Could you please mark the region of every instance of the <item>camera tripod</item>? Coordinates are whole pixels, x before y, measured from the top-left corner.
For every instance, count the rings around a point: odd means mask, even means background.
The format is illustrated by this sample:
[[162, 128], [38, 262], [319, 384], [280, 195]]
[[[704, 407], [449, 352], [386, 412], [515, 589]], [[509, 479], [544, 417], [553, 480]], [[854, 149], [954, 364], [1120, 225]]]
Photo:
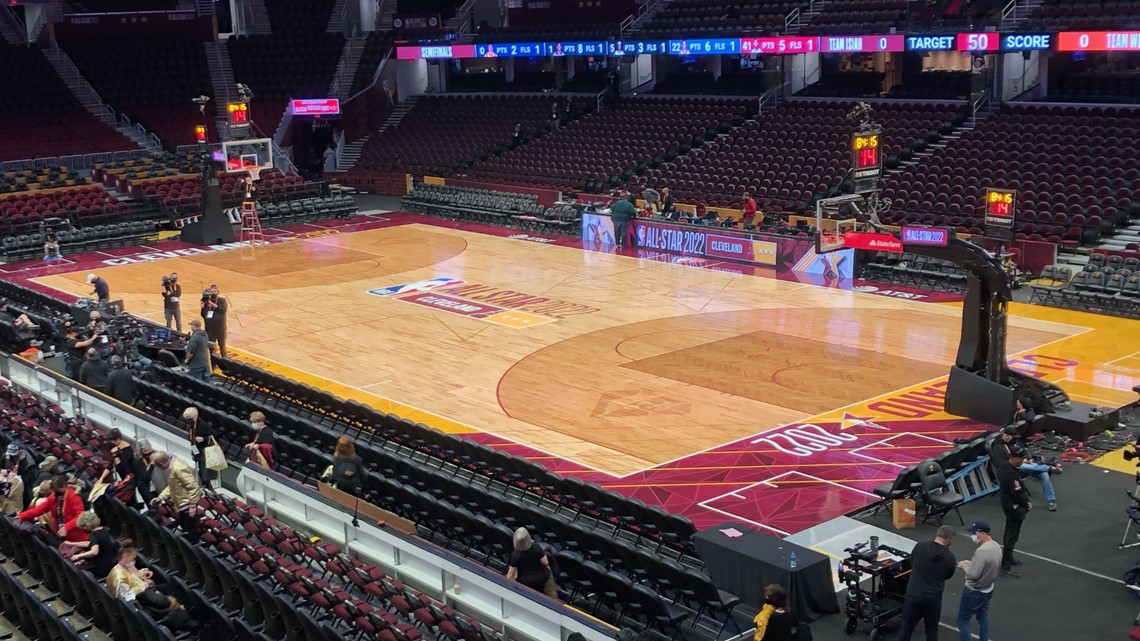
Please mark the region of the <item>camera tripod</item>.
[[[1119, 549], [1125, 549], [1140, 546], [1140, 472], [1137, 472], [1137, 485], [1128, 495], [1131, 503], [1126, 512], [1128, 516], [1128, 520]], [[1129, 543], [1130, 534], [1135, 534], [1137, 540]], [[1134, 526], [1137, 528], [1133, 531]]]

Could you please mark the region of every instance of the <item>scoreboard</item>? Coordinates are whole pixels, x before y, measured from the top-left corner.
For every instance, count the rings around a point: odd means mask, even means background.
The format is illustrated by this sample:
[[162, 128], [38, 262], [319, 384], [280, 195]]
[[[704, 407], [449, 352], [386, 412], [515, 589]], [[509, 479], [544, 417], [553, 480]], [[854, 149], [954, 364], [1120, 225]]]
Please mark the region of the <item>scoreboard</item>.
[[881, 132], [868, 132], [856, 132], [852, 137], [851, 148], [852, 153], [853, 179], [860, 180], [878, 178], [882, 172], [881, 142], [882, 138]]
[[1012, 240], [1016, 207], [1016, 191], [996, 188], [987, 188], [985, 198], [985, 237], [1001, 240]]

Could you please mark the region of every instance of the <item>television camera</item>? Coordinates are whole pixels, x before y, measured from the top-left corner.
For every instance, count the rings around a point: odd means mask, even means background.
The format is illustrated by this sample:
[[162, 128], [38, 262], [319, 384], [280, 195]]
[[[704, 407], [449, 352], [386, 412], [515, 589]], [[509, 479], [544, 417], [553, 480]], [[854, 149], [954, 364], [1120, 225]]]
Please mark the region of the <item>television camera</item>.
[[[844, 614], [847, 618], [845, 630], [848, 634], [854, 633], [860, 621], [871, 624], [870, 640], [874, 641], [882, 636], [886, 622], [901, 614], [911, 567], [910, 553], [888, 546], [878, 544], [878, 537], [871, 537], [870, 541], [857, 544], [844, 550], [849, 555], [838, 565], [838, 575], [847, 587]], [[867, 589], [863, 589], [863, 582], [869, 578], [870, 583]]]

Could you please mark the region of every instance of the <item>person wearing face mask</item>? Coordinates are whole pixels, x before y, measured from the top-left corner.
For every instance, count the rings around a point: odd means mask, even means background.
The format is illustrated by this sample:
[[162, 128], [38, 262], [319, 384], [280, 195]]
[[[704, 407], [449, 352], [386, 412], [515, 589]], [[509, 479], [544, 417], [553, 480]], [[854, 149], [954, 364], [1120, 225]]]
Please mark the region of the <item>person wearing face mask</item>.
[[83, 501], [69, 484], [67, 476], [59, 475], [53, 478], [50, 485], [51, 493], [43, 502], [20, 513], [17, 517], [20, 521], [31, 522], [43, 515], [48, 515], [50, 519], [50, 531], [66, 542], [78, 542], [87, 541], [89, 537], [87, 532], [78, 526], [77, 520], [84, 511]]
[[151, 458], [154, 466], [165, 471], [167, 478], [167, 487], [151, 502], [156, 503], [160, 500], [170, 500], [177, 511], [179, 525], [189, 542], [196, 544], [200, 536], [198, 520], [200, 515], [198, 505], [203, 495], [194, 467], [189, 463], [166, 452], [156, 451]]
[[266, 425], [266, 418], [263, 412], [255, 411], [250, 414], [249, 420], [255, 431], [254, 439], [245, 446], [250, 456], [250, 461], [267, 469], [275, 469], [274, 459], [275, 437], [271, 428]]
[[1002, 549], [991, 537], [991, 528], [987, 522], [977, 521], [968, 528], [972, 541], [979, 545], [971, 560], [960, 561], [957, 565], [965, 570], [965, 582], [960, 601], [957, 623], [961, 641], [971, 641], [970, 622], [976, 615], [979, 627], [978, 637], [980, 641], [988, 641], [988, 611], [995, 583], [999, 573], [1002, 557]]
[[151, 570], [136, 567], [138, 552], [131, 539], [123, 539], [120, 543], [116, 562], [107, 576], [106, 584], [108, 589], [119, 598], [129, 603], [137, 603], [151, 612], [160, 623], [175, 631], [195, 632], [199, 625], [189, 614], [176, 598], [169, 595], [165, 586], [156, 585]]

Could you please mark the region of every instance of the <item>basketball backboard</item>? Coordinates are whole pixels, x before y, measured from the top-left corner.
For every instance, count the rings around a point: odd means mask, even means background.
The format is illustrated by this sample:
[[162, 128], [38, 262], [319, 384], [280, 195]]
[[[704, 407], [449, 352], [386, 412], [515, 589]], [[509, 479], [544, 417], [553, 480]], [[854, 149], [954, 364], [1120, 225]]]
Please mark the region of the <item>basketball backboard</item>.
[[816, 210], [816, 251], [821, 254], [846, 248], [845, 233], [851, 231], [857, 231], [858, 221], [852, 216], [851, 207], [844, 206], [863, 200], [859, 195], [846, 195], [817, 201]]
[[256, 179], [260, 171], [273, 167], [272, 146], [272, 140], [268, 138], [222, 142], [222, 146], [225, 158], [225, 172], [230, 173], [248, 172]]

